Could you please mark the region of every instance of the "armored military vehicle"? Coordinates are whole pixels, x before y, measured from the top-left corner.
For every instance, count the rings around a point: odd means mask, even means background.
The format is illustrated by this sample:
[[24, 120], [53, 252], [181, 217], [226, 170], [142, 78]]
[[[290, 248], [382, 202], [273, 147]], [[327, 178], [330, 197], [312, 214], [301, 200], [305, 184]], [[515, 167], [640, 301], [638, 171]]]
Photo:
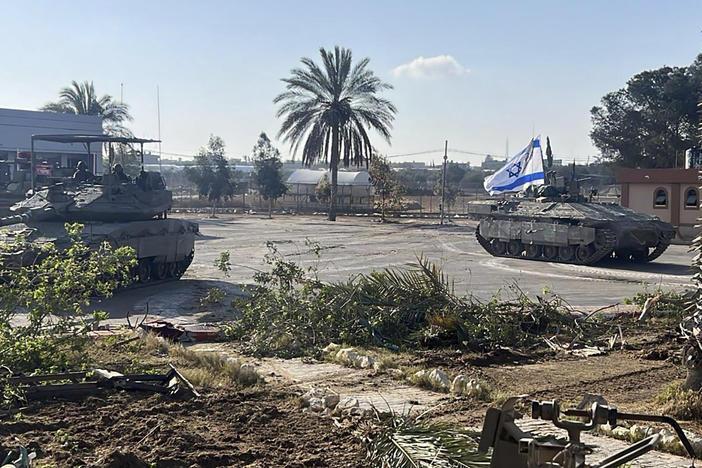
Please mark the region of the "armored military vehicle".
[[[140, 282], [180, 278], [192, 261], [194, 253], [194, 239], [199, 229], [197, 223], [176, 219], [168, 219], [167, 214], [172, 202], [172, 197], [159, 173], [144, 171], [142, 155], [142, 170], [135, 182], [121, 180], [114, 175], [108, 174], [85, 183], [61, 183], [37, 190], [28, 198], [13, 205], [10, 209], [15, 214], [0, 219], [0, 242], [12, 242], [19, 237], [38, 244], [52, 242], [61, 247], [70, 243], [63, 224], [67, 222], [78, 222], [84, 225], [83, 240], [90, 246], [98, 246], [107, 241], [112, 247], [129, 246], [134, 248], [138, 261], [135, 276]], [[137, 143], [143, 144], [154, 140], [93, 135], [47, 135], [31, 137], [34, 139], [49, 138], [53, 141], [76, 142], [101, 142], [130, 144]], [[20, 265], [35, 261], [40, 252], [19, 249], [20, 251], [2, 254], [14, 264]]]
[[576, 182], [567, 183], [563, 178], [551, 173], [549, 183], [520, 196], [507, 199], [471, 203], [469, 213], [480, 220], [476, 233], [477, 240], [486, 251], [495, 256], [588, 265], [610, 257], [631, 262], [649, 262], [660, 256], [666, 249], [675, 235], [675, 231], [672, 225], [653, 216], [637, 212], [614, 203], [593, 202], [591, 197], [581, 196]]

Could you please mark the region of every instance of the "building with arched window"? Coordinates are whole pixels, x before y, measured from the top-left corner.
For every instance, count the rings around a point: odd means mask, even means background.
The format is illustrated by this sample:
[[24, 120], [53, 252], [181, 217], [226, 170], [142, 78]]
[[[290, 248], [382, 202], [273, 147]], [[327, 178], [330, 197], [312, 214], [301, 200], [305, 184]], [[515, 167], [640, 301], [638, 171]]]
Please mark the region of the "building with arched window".
[[657, 216], [662, 220], [671, 223], [677, 230], [679, 240], [692, 240], [697, 234], [694, 227], [700, 214], [700, 199], [698, 173], [699, 169], [634, 169], [620, 168], [617, 172], [617, 181], [621, 186], [621, 205], [632, 209]]

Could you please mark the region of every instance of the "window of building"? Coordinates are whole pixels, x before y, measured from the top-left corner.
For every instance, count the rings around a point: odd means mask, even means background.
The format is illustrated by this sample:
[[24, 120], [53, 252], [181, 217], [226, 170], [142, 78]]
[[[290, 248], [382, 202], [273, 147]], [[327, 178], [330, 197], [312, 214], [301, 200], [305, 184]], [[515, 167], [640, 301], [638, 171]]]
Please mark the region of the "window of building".
[[697, 189], [693, 187], [690, 187], [685, 190], [684, 208], [698, 209], [699, 205], [699, 194]]
[[654, 208], [667, 208], [668, 204], [668, 196], [667, 191], [663, 188], [657, 188], [654, 193]]

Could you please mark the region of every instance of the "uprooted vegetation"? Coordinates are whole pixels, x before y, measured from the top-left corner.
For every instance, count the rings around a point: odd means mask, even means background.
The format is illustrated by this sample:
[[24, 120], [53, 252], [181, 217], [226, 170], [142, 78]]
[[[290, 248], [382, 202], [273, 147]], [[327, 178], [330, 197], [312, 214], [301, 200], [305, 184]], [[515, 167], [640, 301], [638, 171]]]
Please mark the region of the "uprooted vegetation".
[[641, 291], [636, 292], [632, 297], [624, 298], [623, 303], [637, 305], [642, 311], [642, 319], [656, 312], [662, 312], [666, 313], [672, 317], [678, 319], [682, 318], [685, 312], [689, 307], [691, 299], [690, 292], [681, 292], [673, 290], [665, 290], [661, 287], [651, 288], [644, 282]]
[[[130, 283], [130, 273], [136, 262], [133, 249], [129, 247], [113, 248], [106, 242], [97, 249], [91, 249], [82, 240], [83, 225], [66, 223], [65, 227], [70, 243], [66, 248], [58, 248], [53, 244], [35, 245], [20, 237], [10, 244], [0, 244], [0, 353], [3, 357], [3, 365], [15, 372], [24, 372], [37, 370], [54, 371], [78, 367], [86, 361], [85, 353], [86, 335], [90, 324], [106, 318], [106, 314], [98, 311], [87, 317], [86, 308], [94, 295], [109, 296], [118, 288]], [[26, 256], [23, 267], [16, 266], [16, 258]]]
[[661, 392], [657, 395], [656, 399], [664, 413], [684, 420], [699, 420], [702, 416], [702, 396], [699, 391], [694, 390], [684, 389], [679, 382], [674, 382], [664, 387]]
[[273, 243], [268, 243], [269, 254], [264, 258], [269, 270], [255, 274], [256, 285], [251, 290], [251, 295], [234, 303], [240, 315], [228, 325], [227, 332], [232, 339], [239, 340], [243, 351], [250, 354], [289, 357], [318, 354], [330, 342], [356, 346], [382, 346], [390, 349], [445, 346], [481, 351], [503, 346], [526, 348], [543, 344], [545, 336], [555, 343], [594, 342], [604, 342], [611, 337], [610, 327], [597, 318], [581, 317], [558, 295], [547, 293], [532, 299], [515, 284], [487, 301], [456, 294], [451, 280], [445, 276], [437, 265], [420, 255], [415, 264], [403, 269], [389, 268], [355, 276], [344, 282], [326, 283], [319, 280], [314, 269], [304, 269], [278, 252]]
[[442, 423], [429, 423], [422, 420], [422, 415], [414, 416], [408, 414], [400, 415], [391, 412], [383, 414], [376, 413], [375, 425], [369, 427], [363, 440], [366, 450], [366, 459], [372, 466], [395, 467], [415, 467], [419, 466], [448, 467], [460, 466], [469, 468], [486, 466], [490, 463], [488, 456], [477, 452], [479, 434], [473, 431], [458, 429]]

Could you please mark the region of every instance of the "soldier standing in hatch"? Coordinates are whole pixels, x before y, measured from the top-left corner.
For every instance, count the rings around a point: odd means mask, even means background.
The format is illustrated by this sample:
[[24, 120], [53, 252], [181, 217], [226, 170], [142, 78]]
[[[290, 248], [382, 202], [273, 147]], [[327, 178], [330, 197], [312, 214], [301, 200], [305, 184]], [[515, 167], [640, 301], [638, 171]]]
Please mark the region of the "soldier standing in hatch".
[[93, 178], [93, 174], [89, 171], [86, 165], [83, 161], [79, 161], [76, 167], [76, 169], [73, 175], [73, 180], [79, 183], [88, 182]]
[[115, 176], [120, 183], [129, 183], [131, 182], [131, 178], [125, 173], [123, 168], [121, 164], [118, 163], [113, 166], [112, 173], [112, 175]]

